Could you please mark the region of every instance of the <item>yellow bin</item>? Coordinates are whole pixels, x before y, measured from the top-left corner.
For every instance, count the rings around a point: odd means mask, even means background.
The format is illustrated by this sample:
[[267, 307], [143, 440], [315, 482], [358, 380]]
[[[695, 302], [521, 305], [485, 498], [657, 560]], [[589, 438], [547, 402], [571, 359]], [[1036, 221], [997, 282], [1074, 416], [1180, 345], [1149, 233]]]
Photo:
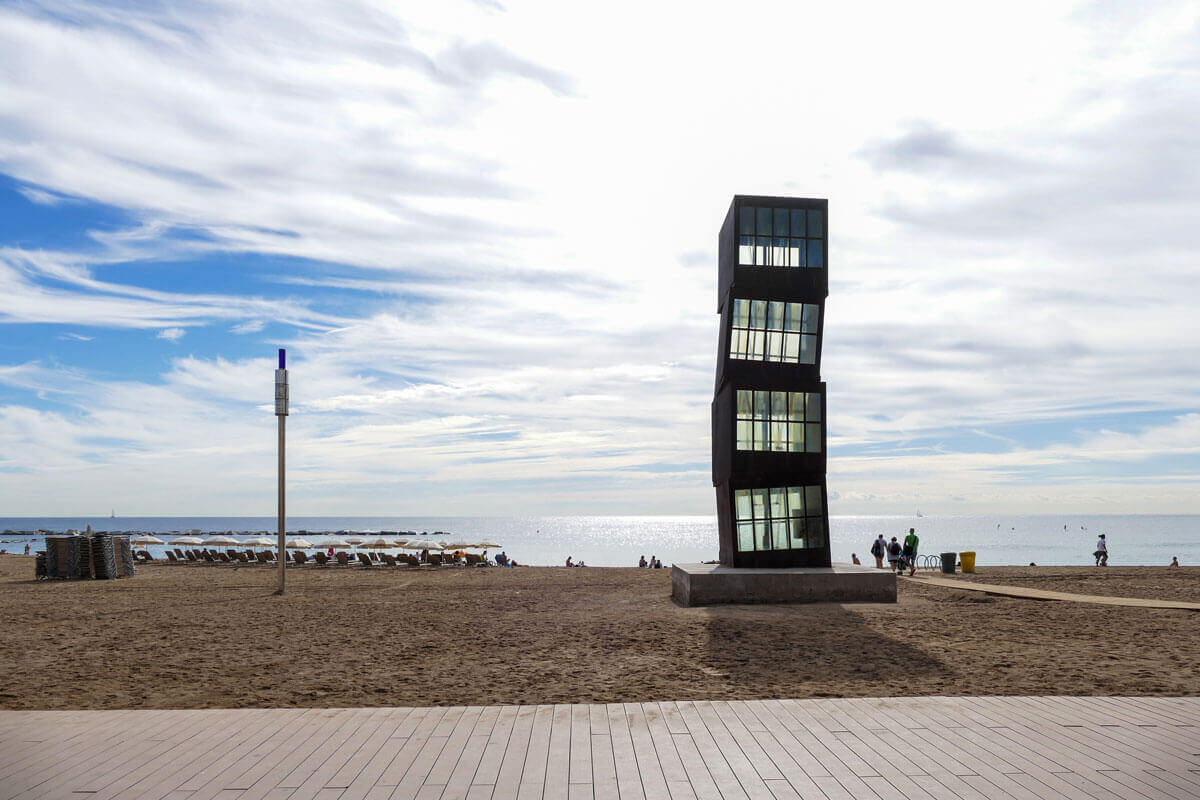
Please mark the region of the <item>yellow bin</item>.
[[976, 553], [973, 551], [965, 551], [959, 553], [961, 564], [961, 570], [965, 573], [975, 573], [975, 561]]

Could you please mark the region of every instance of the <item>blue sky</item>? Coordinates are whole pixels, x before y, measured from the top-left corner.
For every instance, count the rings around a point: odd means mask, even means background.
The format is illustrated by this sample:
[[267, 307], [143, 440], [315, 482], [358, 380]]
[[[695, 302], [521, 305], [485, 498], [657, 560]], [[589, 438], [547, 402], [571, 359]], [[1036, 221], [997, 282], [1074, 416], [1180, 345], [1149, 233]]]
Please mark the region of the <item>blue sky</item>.
[[0, 506], [7, 515], [272, 513], [275, 422], [270, 409], [274, 349], [289, 348], [294, 415], [289, 419], [290, 511], [299, 514], [713, 513], [708, 437], [716, 336], [716, 233], [733, 193], [828, 197], [831, 281], [822, 369], [827, 385], [832, 513], [1200, 512], [1200, 285], [1195, 278], [1200, 242], [1200, 14], [1193, 4], [1026, 3], [984, 9], [953, 3], [745, 3], [735, 19], [716, 6], [460, 2], [400, 6], [360, 2], [99, 3], [73, 1], [0, 5]]

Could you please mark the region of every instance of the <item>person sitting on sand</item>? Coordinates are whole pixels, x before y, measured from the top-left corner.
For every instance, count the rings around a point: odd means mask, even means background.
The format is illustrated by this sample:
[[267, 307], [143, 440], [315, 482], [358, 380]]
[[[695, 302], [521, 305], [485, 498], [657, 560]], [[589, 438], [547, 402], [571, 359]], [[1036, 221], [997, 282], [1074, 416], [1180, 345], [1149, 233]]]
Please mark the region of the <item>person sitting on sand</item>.
[[861, 561], [860, 560], [857, 556], [856, 554], [852, 553], [852, 563], [855, 565], [861, 565]]
[[648, 568], [648, 563], [643, 553], [640, 557], [638, 567], [641, 568]]
[[1095, 566], [1107, 566], [1108, 555], [1107, 550], [1105, 534], [1099, 534], [1099, 536], [1094, 553], [1095, 561]]
[[573, 562], [572, 557], [568, 556], [565, 563], [565, 566], [569, 568], [574, 566]]
[[[1174, 567], [1178, 567], [1179, 565], [1177, 556], [1173, 556], [1172, 560], [1169, 566]], [[27, 547], [27, 552], [28, 550], [28, 545]]]

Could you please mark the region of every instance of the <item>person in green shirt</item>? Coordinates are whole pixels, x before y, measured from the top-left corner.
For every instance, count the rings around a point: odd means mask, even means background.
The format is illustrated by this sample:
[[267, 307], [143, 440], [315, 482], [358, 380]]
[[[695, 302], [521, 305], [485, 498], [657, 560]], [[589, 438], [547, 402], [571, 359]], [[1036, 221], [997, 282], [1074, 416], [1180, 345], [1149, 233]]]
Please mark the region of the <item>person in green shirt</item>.
[[915, 575], [916, 565], [916, 558], [918, 550], [919, 538], [915, 533], [915, 529], [910, 528], [908, 535], [904, 539], [902, 550], [905, 559], [908, 563], [910, 567], [909, 577]]

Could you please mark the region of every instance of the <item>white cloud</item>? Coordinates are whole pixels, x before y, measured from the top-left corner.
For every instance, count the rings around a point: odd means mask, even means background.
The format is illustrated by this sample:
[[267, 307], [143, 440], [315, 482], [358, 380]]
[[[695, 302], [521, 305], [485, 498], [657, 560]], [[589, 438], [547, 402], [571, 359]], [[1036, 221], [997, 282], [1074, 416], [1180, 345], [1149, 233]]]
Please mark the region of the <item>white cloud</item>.
[[[512, 3], [504, 13], [468, 4], [428, 4], [398, 11], [365, 3], [304, 1], [298, 4], [214, 2], [161, 10], [78, 3], [0, 9], [0, 170], [22, 181], [29, 199], [84, 198], [130, 211], [130, 227], [94, 233], [87, 253], [0, 250], [0, 321], [182, 331], [204, 323], [238, 335], [262, 332], [268, 319], [304, 329], [278, 344], [292, 350], [296, 448], [311, 510], [342, 511], [336, 500], [360, 489], [402, 506], [458, 496], [480, 513], [543, 502], [545, 492], [510, 482], [554, 483], [570, 508], [711, 510], [705, 467], [715, 345], [715, 232], [734, 192], [829, 196], [832, 252], [824, 369], [830, 392], [831, 476], [844, 508], [910, 507], [912, 490], [1030, 510], [1013, 477], [1075, 464], [1082, 472], [1057, 475], [1064, 503], [1098, 464], [1136, 467], [1183, 492], [1161, 460], [1193, 455], [1151, 435], [1096, 432], [1098, 416], [1150, 412], [1188, 419], [1200, 390], [1195, 253], [1200, 250], [1194, 155], [1200, 134], [1194, 7], [1160, 5], [1117, 27], [1093, 23], [1089, 7], [1045, 2], [992, 8], [753, 4], [733, 19], [718, 7]], [[220, 351], [174, 362], [163, 374], [95, 387], [104, 398], [74, 439], [52, 441], [107, 464], [84, 482], [109, 491], [169, 447], [196, 478], [196, 494], [262, 510], [268, 502], [226, 485], [228, 464], [251, 453], [270, 471], [258, 416], [270, 399], [271, 361], [229, 358]], [[327, 273], [267, 269], [281, 291], [352, 288], [370, 304], [160, 291], [104, 278], [117, 261], [230, 252], [295, 257], [334, 264]], [[183, 433], [146, 422], [155, 404], [186, 403], [192, 427]], [[927, 442], [975, 431], [989, 447], [929, 454]], [[1014, 427], [1051, 421], [1063, 426], [1054, 447], [1027, 441]], [[86, 439], [105, 430], [129, 440], [129, 448], [87, 450]], [[22, 391], [51, 391], [24, 369]]]
[[244, 323], [238, 324], [230, 329], [231, 332], [240, 335], [261, 332], [265, 326], [264, 320], [251, 320]]
[[163, 339], [174, 342], [182, 338], [186, 333], [186, 329], [175, 327], [162, 329], [158, 332], [156, 338]]

